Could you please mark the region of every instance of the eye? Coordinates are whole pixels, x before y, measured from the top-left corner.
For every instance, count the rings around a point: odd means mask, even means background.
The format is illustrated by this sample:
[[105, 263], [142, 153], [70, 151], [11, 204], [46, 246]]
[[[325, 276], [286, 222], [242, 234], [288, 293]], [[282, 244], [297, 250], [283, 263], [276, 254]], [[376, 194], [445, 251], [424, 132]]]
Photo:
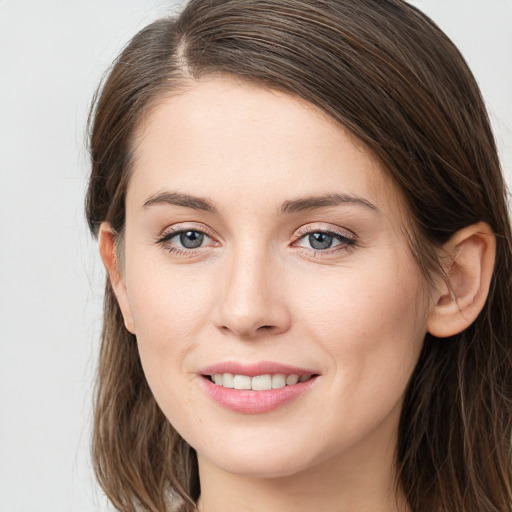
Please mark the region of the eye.
[[338, 241], [334, 235], [326, 233], [319, 232], [313, 233], [307, 236], [307, 240], [309, 244], [313, 249], [318, 250], [324, 250], [332, 247]]
[[166, 233], [164, 233], [162, 237], [158, 239], [158, 243], [163, 246], [163, 248], [172, 253], [181, 254], [193, 253], [197, 249], [209, 246], [214, 245], [214, 240], [204, 232], [196, 229], [181, 229], [179, 226]]
[[190, 249], [194, 249], [199, 247], [203, 245], [205, 239], [209, 240], [209, 237], [203, 233], [198, 231], [192, 230], [188, 230], [175, 235], [171, 240], [175, 240], [174, 244], [175, 243], [179, 242], [183, 248]]
[[302, 231], [294, 245], [317, 252], [331, 252], [328, 250], [334, 250], [332, 251], [347, 249], [355, 245], [356, 241], [353, 237], [332, 231], [328, 230], [310, 230], [306, 231]]

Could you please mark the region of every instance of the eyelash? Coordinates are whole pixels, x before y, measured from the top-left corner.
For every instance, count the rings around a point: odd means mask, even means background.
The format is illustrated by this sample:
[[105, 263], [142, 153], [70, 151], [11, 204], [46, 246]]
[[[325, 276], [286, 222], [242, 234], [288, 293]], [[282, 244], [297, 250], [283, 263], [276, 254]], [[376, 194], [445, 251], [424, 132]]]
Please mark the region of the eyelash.
[[178, 247], [169, 243], [172, 239], [188, 232], [194, 232], [203, 235], [209, 239], [214, 241], [214, 237], [205, 230], [191, 227], [176, 226], [170, 230], [163, 233], [163, 234], [157, 241], [157, 243], [170, 253], [180, 256], [191, 257], [196, 255], [198, 251], [205, 249], [204, 245], [196, 248], [188, 248]]
[[300, 246], [298, 247], [307, 251], [313, 251], [314, 254], [320, 256], [333, 254], [342, 251], [347, 251], [356, 246], [358, 244], [354, 234], [346, 232], [344, 233], [336, 231], [332, 229], [323, 229], [319, 228], [313, 229], [305, 227], [298, 230], [296, 238], [292, 245], [295, 245], [302, 240], [313, 235], [320, 234], [326, 236], [332, 237], [338, 241], [339, 243], [333, 247], [329, 247], [324, 249], [305, 248]]
[[[330, 229], [313, 229], [304, 227], [298, 230], [296, 237], [291, 245], [300, 249], [307, 251], [312, 252], [316, 255], [326, 255], [349, 250], [357, 245], [357, 240], [353, 234], [343, 233]], [[188, 232], [193, 232], [204, 236], [211, 240], [215, 240], [212, 234], [205, 230], [192, 227], [187, 227], [177, 226], [164, 233], [156, 242], [163, 247], [168, 252], [178, 256], [193, 257], [199, 252], [208, 247], [202, 245], [196, 248], [184, 248], [169, 244], [172, 239]], [[307, 237], [317, 234], [332, 237], [338, 241], [339, 243], [333, 247], [328, 247], [324, 249], [307, 248], [296, 245]]]

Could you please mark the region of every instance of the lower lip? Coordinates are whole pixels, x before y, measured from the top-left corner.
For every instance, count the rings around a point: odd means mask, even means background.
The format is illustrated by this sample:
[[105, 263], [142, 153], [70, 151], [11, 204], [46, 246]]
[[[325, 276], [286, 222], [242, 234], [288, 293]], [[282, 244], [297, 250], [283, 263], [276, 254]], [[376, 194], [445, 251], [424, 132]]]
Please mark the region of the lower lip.
[[268, 412], [276, 409], [298, 398], [311, 389], [317, 379], [316, 375], [307, 381], [277, 389], [259, 391], [230, 389], [213, 383], [208, 378], [202, 377], [202, 381], [209, 396], [217, 403], [226, 408], [239, 413], [250, 414], [256, 414]]

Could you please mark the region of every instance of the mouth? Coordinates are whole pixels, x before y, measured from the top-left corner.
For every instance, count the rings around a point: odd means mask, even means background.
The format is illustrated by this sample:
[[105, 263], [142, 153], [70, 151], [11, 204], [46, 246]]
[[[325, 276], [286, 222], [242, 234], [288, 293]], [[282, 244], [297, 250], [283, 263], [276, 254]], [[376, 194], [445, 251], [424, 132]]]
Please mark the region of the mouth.
[[232, 411], [245, 414], [256, 414], [269, 412], [292, 402], [297, 403], [296, 399], [306, 394], [315, 387], [320, 375], [311, 370], [269, 362], [265, 362], [249, 365], [230, 362], [226, 362], [205, 368], [199, 373], [204, 388], [208, 396], [219, 405]]
[[217, 373], [209, 375], [202, 375], [216, 385], [229, 389], [242, 390], [265, 391], [276, 389], [281, 389], [288, 386], [293, 386], [299, 383], [306, 382], [318, 375], [316, 374], [305, 374], [300, 376], [296, 374], [285, 374], [281, 373], [257, 375], [252, 376], [243, 374], [223, 373]]

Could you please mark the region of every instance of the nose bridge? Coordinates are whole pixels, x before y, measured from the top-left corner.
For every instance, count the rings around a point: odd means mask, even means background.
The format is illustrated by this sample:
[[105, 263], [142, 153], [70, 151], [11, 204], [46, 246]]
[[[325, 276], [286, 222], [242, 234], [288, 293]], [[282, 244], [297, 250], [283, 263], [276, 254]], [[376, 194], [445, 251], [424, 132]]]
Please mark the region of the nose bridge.
[[264, 246], [256, 240], [242, 242], [234, 247], [226, 264], [226, 271], [224, 275], [221, 301], [219, 305], [220, 313], [220, 325], [223, 330], [228, 331], [242, 337], [253, 337], [264, 332], [281, 332], [287, 328], [289, 319], [279, 286], [281, 280], [275, 259]]

